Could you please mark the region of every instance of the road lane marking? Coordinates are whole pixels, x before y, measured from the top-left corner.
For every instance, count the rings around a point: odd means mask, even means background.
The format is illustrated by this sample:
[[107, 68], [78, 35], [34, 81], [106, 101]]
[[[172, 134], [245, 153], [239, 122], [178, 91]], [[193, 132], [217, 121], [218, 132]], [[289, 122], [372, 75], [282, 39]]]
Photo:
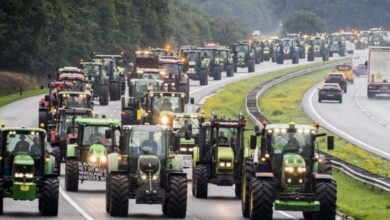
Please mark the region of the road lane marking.
[[315, 109], [313, 105], [313, 97], [317, 90], [314, 89], [310, 94], [309, 97], [308, 102], [309, 100], [309, 105], [310, 109], [315, 116], [326, 125], [331, 130], [335, 131], [335, 133], [338, 133], [352, 140], [361, 145], [362, 145], [371, 150], [377, 152], [377, 155], [384, 157], [388, 159], [390, 158], [390, 153], [388, 153], [375, 147], [368, 144], [352, 136], [337, 128], [332, 125], [321, 116]]
[[83, 217], [88, 220], [94, 220], [94, 218], [93, 218], [85, 211], [72, 199], [70, 197], [62, 188], [61, 185], [59, 188], [61, 196], [74, 208], [75, 208], [79, 214]]

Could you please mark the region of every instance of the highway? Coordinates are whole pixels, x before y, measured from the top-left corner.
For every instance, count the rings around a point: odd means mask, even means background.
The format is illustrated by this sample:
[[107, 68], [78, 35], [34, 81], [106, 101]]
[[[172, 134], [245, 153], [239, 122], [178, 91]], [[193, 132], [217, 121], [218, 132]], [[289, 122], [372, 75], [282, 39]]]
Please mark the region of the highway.
[[347, 93], [343, 95], [343, 103], [331, 102], [318, 103], [318, 96], [317, 89], [319, 84], [307, 91], [302, 101], [302, 105], [304, 109], [313, 120], [319, 121], [321, 125], [337, 135], [362, 148], [386, 159], [390, 160], [390, 150], [389, 146], [390, 140], [390, 119], [389, 115], [390, 103], [390, 97], [386, 96], [379, 96], [372, 99], [368, 99], [367, 94], [367, 77], [356, 77], [353, 85], [349, 84]]
[[[110, 219], [109, 215], [105, 212], [105, 183], [101, 182], [85, 182], [81, 184], [77, 193], [65, 192], [64, 181], [64, 173], [61, 174], [60, 181], [60, 189], [61, 193], [58, 219]], [[187, 219], [243, 219], [241, 212], [241, 205], [240, 200], [234, 198], [234, 187], [217, 187], [213, 185], [209, 185], [209, 199], [197, 199], [191, 195], [191, 184], [189, 181], [187, 208]], [[234, 77], [226, 78], [224, 72], [222, 81], [217, 81], [209, 80], [209, 85], [200, 87], [198, 81], [191, 81], [191, 95], [195, 100], [195, 106], [187, 106], [188, 111], [193, 111], [200, 106], [204, 102], [206, 97], [212, 94], [226, 84], [256, 75], [260, 75], [275, 70], [291, 67], [290, 60], [283, 65], [278, 65], [268, 62], [257, 65], [255, 73], [246, 73], [246, 69], [239, 69], [239, 72]], [[8, 126], [36, 126], [38, 114], [38, 101], [40, 97], [33, 97], [15, 102], [0, 108], [0, 121], [5, 121]], [[4, 212], [3, 218], [12, 219], [25, 219], [33, 217], [41, 218], [38, 211], [38, 204], [37, 200], [33, 202], [22, 202], [5, 199]], [[162, 214], [161, 205], [135, 205], [134, 200], [130, 200], [129, 218], [136, 219], [161, 219], [165, 217]], [[110, 106], [99, 106], [96, 102], [95, 107], [96, 113], [105, 114], [107, 117], [120, 118], [120, 101], [110, 102]], [[302, 212], [290, 212], [274, 211], [274, 219], [302, 219]], [[302, 58], [299, 65], [306, 63]], [[315, 61], [320, 63], [320, 58]], [[65, 170], [63, 166], [62, 173]]]

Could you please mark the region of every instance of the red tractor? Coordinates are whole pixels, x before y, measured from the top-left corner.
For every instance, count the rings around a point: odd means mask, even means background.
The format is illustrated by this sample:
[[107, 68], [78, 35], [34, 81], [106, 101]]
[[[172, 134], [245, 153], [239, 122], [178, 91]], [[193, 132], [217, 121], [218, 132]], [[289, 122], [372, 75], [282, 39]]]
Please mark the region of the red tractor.
[[163, 90], [169, 92], [181, 92], [186, 94], [185, 98], [185, 102], [188, 103], [189, 99], [189, 92], [190, 86], [189, 79], [188, 75], [183, 72], [182, 68], [182, 64], [180, 60], [172, 59], [164, 59], [159, 61], [160, 67], [164, 72], [163, 81], [164, 83]]

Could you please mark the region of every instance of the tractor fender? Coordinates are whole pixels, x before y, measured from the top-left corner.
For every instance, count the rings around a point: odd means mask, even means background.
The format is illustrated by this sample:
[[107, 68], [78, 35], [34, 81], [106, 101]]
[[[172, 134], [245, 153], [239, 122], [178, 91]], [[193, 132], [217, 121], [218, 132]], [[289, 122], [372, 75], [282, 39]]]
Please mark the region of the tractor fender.
[[262, 172], [260, 173], [256, 173], [256, 179], [272, 179], [274, 178], [274, 174], [271, 172]]
[[56, 158], [52, 155], [48, 155], [50, 156], [47, 156], [45, 160], [44, 175], [54, 175], [55, 159]]
[[333, 180], [333, 177], [332, 176], [328, 174], [324, 174], [314, 173], [313, 176], [314, 180], [329, 180], [329, 181]]
[[67, 157], [76, 157], [76, 159], [78, 155], [76, 155], [76, 149], [77, 145], [75, 144], [71, 144], [67, 145]]
[[117, 153], [110, 153], [108, 156], [108, 173], [111, 173], [113, 171], [119, 171], [119, 164], [120, 158], [121, 156]]

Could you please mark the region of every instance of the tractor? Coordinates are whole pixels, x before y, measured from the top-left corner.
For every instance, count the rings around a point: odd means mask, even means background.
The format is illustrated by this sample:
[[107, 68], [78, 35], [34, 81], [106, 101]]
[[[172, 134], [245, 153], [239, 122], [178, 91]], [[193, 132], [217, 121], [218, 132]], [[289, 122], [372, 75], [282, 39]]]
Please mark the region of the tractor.
[[236, 73], [238, 67], [243, 68], [248, 68], [248, 72], [254, 72], [255, 70], [255, 66], [254, 53], [250, 46], [247, 42], [242, 41], [234, 44], [231, 47], [233, 55], [233, 67], [234, 71], [232, 72]]
[[286, 37], [290, 38], [294, 41], [295, 41], [298, 47], [299, 55], [299, 59], [301, 59], [305, 58], [306, 54], [305, 45], [305, 40], [303, 36], [300, 35], [302, 34], [296, 33], [290, 33], [286, 34]]
[[164, 83], [163, 90], [169, 92], [179, 92], [184, 93], [186, 94], [185, 99], [185, 103], [188, 103], [189, 99], [189, 96], [190, 84], [188, 75], [183, 72], [182, 68], [182, 64], [180, 60], [168, 59], [164, 59], [159, 61], [160, 63], [160, 68], [163, 69], [164, 73], [163, 75], [163, 79], [162, 79]]
[[308, 51], [307, 60], [310, 61], [314, 61], [315, 57], [322, 57], [323, 62], [324, 61], [328, 61], [329, 59], [329, 49], [326, 40], [319, 36], [317, 36], [310, 40]]
[[123, 59], [121, 55], [95, 55], [93, 61], [95, 62], [99, 62], [103, 64], [106, 74], [108, 78], [108, 87], [111, 101], [118, 101], [125, 92], [126, 81], [125, 80], [125, 74], [126, 68], [123, 67], [124, 63]]
[[226, 72], [226, 76], [229, 77], [235, 76], [234, 75], [233, 62], [233, 58], [231, 52], [227, 47], [221, 46], [217, 49], [219, 57], [218, 55], [218, 57], [220, 65], [222, 70]]
[[57, 98], [57, 102], [56, 109], [53, 110], [53, 119], [56, 118], [58, 114], [60, 109], [93, 109], [94, 105], [92, 98], [91, 100], [91, 95], [87, 92], [64, 91], [63, 91], [62, 91], [58, 93]]
[[121, 102], [121, 106], [122, 110], [121, 115], [121, 121], [122, 125], [142, 124], [142, 118], [143, 110], [142, 105], [145, 99], [149, 92], [161, 92], [163, 83], [161, 80], [149, 79], [133, 79], [130, 81], [129, 92], [129, 97], [122, 97]]
[[[129, 85], [131, 79], [136, 78], [151, 78], [148, 76], [144, 76], [143, 68], [144, 69], [150, 69], [159, 70], [160, 66], [159, 65], [159, 56], [156, 54], [149, 51], [136, 51], [135, 54], [135, 58], [132, 70], [128, 75], [128, 83]], [[154, 78], [156, 77], [151, 77]]]
[[[298, 125], [292, 122], [288, 124], [269, 124], [263, 121], [263, 128], [260, 130], [257, 126], [256, 133], [250, 137], [250, 148], [255, 150], [252, 156], [244, 158], [241, 196], [242, 206], [242, 213], [244, 217], [249, 217], [252, 219], [272, 219], [273, 213], [273, 206], [275, 210], [302, 211], [305, 219], [335, 219], [336, 211], [336, 183], [331, 174], [331, 167], [328, 159], [323, 155], [319, 153], [316, 139], [327, 134], [318, 132], [319, 125], [314, 126], [308, 125]], [[334, 136], [328, 136], [327, 140], [328, 150], [334, 149]], [[257, 137], [261, 137], [261, 145], [257, 147]]]
[[262, 44], [262, 55], [263, 61], [270, 61], [270, 60], [272, 57], [273, 50], [272, 43], [270, 40], [268, 41], [263, 41]]
[[[154, 92], [150, 91], [146, 97], [142, 107], [144, 111], [142, 118], [142, 123], [158, 124], [167, 125], [169, 121], [169, 114], [176, 113], [183, 113], [185, 110], [185, 93], [169, 92]], [[191, 104], [193, 104], [193, 99], [191, 99]]]
[[108, 155], [108, 178], [106, 182], [106, 211], [112, 216], [127, 216], [129, 207], [129, 199], [135, 199], [135, 204], [162, 204], [162, 212], [170, 218], [185, 218], [187, 207], [187, 180], [186, 173], [183, 172], [179, 158], [173, 152], [169, 144], [171, 130], [167, 127], [156, 125], [136, 125], [132, 126], [123, 126], [123, 134], [120, 138], [120, 153], [112, 153]]
[[208, 73], [207, 68], [202, 68], [202, 60], [201, 51], [192, 49], [193, 50], [184, 51], [182, 55], [183, 69], [183, 71], [187, 74], [189, 78], [195, 80], [199, 80], [200, 85], [207, 85], [208, 83]]
[[80, 64], [82, 67], [87, 80], [88, 81], [92, 84], [93, 94], [93, 98], [98, 98], [99, 100], [99, 104], [102, 105], [108, 105], [109, 103], [110, 92], [109, 88], [110, 84], [109, 76], [107, 74], [105, 66], [100, 60], [98, 60], [94, 62], [81, 62]]
[[283, 64], [285, 59], [286, 60], [290, 59], [292, 60], [292, 64], [298, 64], [299, 62], [299, 48], [297, 43], [294, 39], [288, 38], [283, 38], [278, 47], [276, 47], [275, 54], [276, 63], [279, 64]]
[[338, 53], [340, 57], [344, 57], [346, 54], [346, 48], [345, 41], [342, 36], [339, 35], [339, 33], [333, 33], [331, 36], [329, 50], [329, 57], [333, 57], [333, 54]]
[[[3, 206], [4, 198], [10, 198], [14, 200], [29, 201], [38, 199], [39, 212], [44, 216], [57, 216], [58, 212], [59, 188], [59, 181], [55, 170], [56, 164], [55, 157], [49, 154], [48, 144], [45, 141], [46, 130], [35, 128], [31, 128], [3, 127], [0, 128], [0, 156], [1, 160], [0, 167], [0, 215], [3, 214]], [[19, 207], [21, 211], [23, 209]]]
[[220, 63], [219, 55], [217, 49], [217, 45], [215, 44], [206, 44], [206, 46], [198, 49], [201, 51], [201, 69], [202, 75], [201, 73], [202, 77], [204, 72], [208, 73], [207, 74], [206, 77], [202, 78], [203, 82], [201, 80], [201, 85], [207, 85], [208, 83], [208, 76], [212, 76], [214, 80], [221, 80], [221, 75], [222, 71]]
[[231, 186], [235, 185], [235, 196], [240, 199], [241, 193], [241, 179], [242, 161], [244, 150], [244, 133], [246, 122], [245, 116], [240, 115], [238, 119], [234, 120], [219, 119], [214, 112], [211, 121], [200, 123], [199, 139], [197, 139], [198, 147], [193, 147], [193, 181], [192, 194], [198, 198], [207, 198], [208, 194], [208, 183], [216, 184], [218, 186]]
[[[67, 145], [65, 169], [65, 190], [74, 192], [78, 190], [80, 180], [82, 184], [85, 181], [106, 181], [107, 157], [108, 153], [118, 152], [119, 146], [117, 138], [121, 135], [121, 129], [119, 120], [102, 118], [76, 118], [75, 121], [77, 132], [77, 136], [75, 141]], [[67, 133], [70, 134], [73, 132], [71, 127], [69, 127]]]

